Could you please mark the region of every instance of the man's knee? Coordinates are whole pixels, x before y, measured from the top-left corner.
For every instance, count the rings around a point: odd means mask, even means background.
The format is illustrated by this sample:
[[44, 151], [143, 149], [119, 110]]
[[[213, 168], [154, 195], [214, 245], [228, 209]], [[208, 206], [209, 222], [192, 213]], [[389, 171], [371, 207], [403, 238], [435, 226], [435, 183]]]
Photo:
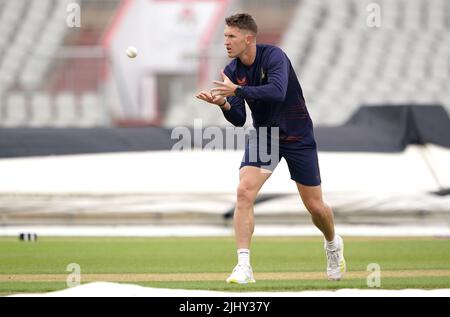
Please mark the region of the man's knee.
[[310, 215], [320, 216], [324, 215], [326, 212], [326, 207], [322, 200], [315, 199], [311, 199], [304, 201], [305, 206], [307, 210], [312, 214]]
[[237, 192], [237, 202], [238, 206], [245, 206], [253, 204], [254, 201], [256, 197], [256, 190], [254, 189], [248, 184], [244, 182], [241, 182], [238, 187]]

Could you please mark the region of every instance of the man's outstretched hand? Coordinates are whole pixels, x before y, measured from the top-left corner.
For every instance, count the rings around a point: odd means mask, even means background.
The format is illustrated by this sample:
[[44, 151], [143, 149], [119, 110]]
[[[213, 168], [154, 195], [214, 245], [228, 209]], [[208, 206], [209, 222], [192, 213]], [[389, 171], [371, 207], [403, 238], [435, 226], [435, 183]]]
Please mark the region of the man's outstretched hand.
[[216, 81], [212, 82], [218, 87], [213, 88], [211, 91], [212, 95], [219, 95], [223, 97], [235, 96], [235, 91], [238, 86], [231, 81], [225, 74], [223, 70], [221, 70], [221, 73], [223, 81]]
[[213, 94], [206, 91], [200, 91], [195, 97], [206, 102], [217, 105], [221, 105], [224, 103], [225, 99], [223, 96], [219, 95], [213, 95]]

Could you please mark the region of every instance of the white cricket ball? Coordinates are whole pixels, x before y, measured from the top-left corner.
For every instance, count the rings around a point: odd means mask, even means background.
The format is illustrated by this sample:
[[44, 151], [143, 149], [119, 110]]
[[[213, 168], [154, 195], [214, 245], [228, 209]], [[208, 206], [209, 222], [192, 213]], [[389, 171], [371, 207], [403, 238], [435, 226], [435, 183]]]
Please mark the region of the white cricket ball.
[[137, 52], [138, 53], [136, 48], [132, 46], [129, 46], [126, 51], [127, 56], [130, 58], [134, 58], [137, 56]]

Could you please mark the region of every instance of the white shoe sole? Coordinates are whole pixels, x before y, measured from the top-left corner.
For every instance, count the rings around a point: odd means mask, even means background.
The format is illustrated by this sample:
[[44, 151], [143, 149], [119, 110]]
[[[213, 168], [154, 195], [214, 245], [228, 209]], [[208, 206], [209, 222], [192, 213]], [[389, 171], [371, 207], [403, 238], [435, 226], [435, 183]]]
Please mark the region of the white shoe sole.
[[253, 279], [252, 279], [248, 281], [239, 281], [236, 279], [227, 279], [226, 282], [230, 284], [248, 284], [255, 283], [257, 282]]

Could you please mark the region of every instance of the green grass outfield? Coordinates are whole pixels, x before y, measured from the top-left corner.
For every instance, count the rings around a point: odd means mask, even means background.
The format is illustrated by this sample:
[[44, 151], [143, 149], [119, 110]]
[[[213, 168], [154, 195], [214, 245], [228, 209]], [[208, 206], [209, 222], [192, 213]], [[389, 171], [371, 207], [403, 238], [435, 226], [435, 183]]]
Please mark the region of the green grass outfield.
[[302, 237], [256, 237], [253, 241], [251, 259], [257, 283], [250, 285], [229, 285], [223, 282], [236, 263], [235, 245], [233, 238], [51, 238], [41, 237], [37, 243], [22, 242], [14, 238], [0, 238], [0, 295], [25, 292], [47, 292], [66, 288], [67, 264], [74, 263], [81, 265], [81, 283], [101, 280], [136, 284], [155, 287], [236, 291], [293, 291], [350, 288], [367, 288], [366, 279], [370, 272], [366, 271], [368, 263], [378, 263], [381, 268], [381, 288], [390, 289], [417, 288], [429, 289], [440, 288], [450, 288], [450, 240], [434, 238], [345, 238], [345, 255], [348, 265], [348, 274], [343, 281], [335, 282], [326, 280], [325, 272], [326, 260], [321, 239]]

